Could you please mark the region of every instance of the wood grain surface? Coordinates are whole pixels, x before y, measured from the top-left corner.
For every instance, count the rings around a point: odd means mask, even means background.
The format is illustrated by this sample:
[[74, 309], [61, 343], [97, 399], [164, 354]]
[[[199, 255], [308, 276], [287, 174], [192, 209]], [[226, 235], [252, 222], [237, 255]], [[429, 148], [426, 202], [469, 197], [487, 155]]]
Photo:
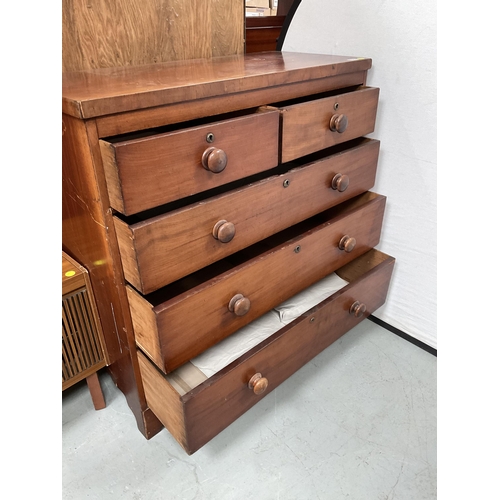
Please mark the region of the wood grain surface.
[[371, 66], [371, 59], [330, 55], [301, 54], [281, 52], [267, 52], [254, 54], [216, 57], [211, 59], [180, 61], [113, 68], [105, 68], [91, 71], [64, 73], [62, 78], [63, 112], [82, 118], [88, 118], [188, 101], [205, 99], [222, 95], [229, 96], [243, 92], [308, 81], [308, 85], [314, 80], [367, 71]]
[[242, 1], [225, 0], [62, 0], [62, 67], [65, 72], [122, 66], [141, 65], [169, 61], [205, 58], [226, 55], [242, 54], [244, 50], [244, 6]]
[[[143, 372], [147, 400], [155, 405], [155, 412], [165, 426], [174, 428], [174, 436], [189, 455], [195, 452], [304, 365], [332, 343], [382, 305], [385, 301], [394, 265], [394, 259], [384, 254], [379, 258], [372, 258], [374, 252], [380, 254], [375, 249], [359, 257], [365, 263], [357, 267], [365, 272], [361, 276], [351, 272], [351, 277], [355, 278], [351, 283], [308, 311], [186, 394], [175, 396], [175, 391], [163, 374], [144, 356], [140, 355], [140, 365]], [[248, 387], [248, 382], [255, 373], [260, 373], [269, 381], [268, 389], [261, 395], [255, 395]], [[359, 317], [349, 314], [350, 307], [356, 299], [366, 304], [366, 312]]]
[[[302, 234], [298, 233], [293, 239], [280, 243], [267, 252], [251, 257], [243, 263], [165, 302], [153, 305], [131, 288], [127, 287], [132, 309], [132, 317], [138, 345], [153, 355], [152, 359], [166, 374], [289, 298], [375, 246], [379, 241], [385, 205], [385, 197], [369, 193], [362, 196], [351, 210], [335, 212], [326, 221]], [[249, 299], [251, 307], [245, 315], [237, 316], [228, 308], [231, 298], [237, 294], [242, 294]], [[349, 254], [338, 249], [339, 241], [345, 233], [356, 237], [356, 246]], [[252, 255], [251, 247], [246, 253]], [[157, 319], [152, 326], [153, 316]]]

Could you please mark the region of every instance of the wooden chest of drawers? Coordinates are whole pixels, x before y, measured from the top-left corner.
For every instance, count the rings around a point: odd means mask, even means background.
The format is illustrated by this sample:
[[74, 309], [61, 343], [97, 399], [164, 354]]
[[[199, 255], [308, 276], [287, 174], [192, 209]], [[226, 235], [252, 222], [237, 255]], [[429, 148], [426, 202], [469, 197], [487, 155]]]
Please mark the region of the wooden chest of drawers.
[[[364, 137], [374, 131], [379, 90], [364, 86], [371, 59], [272, 52], [250, 55], [112, 69], [63, 75], [63, 247], [89, 268], [110, 360], [110, 370], [136, 417], [139, 428], [148, 439], [165, 426], [189, 454], [197, 450], [307, 362], [384, 303], [395, 259], [374, 249], [379, 242], [386, 198], [368, 190], [374, 186], [380, 142]], [[192, 360], [222, 346], [225, 339], [235, 339], [245, 327], [257, 324], [284, 302], [334, 273], [345, 281], [344, 286], [287, 324], [278, 324], [273, 332], [213, 374], [206, 375]]]

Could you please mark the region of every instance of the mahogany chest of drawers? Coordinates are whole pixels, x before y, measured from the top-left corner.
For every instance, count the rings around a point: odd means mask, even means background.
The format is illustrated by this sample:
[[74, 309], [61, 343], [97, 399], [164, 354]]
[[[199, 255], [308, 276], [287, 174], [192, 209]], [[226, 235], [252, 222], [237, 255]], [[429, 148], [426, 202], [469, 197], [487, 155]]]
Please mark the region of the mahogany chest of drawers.
[[[83, 72], [63, 75], [63, 248], [86, 266], [90, 273], [110, 361], [109, 368], [118, 387], [124, 392], [142, 433], [149, 438], [165, 426], [189, 454], [195, 452], [307, 362], [384, 303], [395, 259], [378, 251], [386, 198], [370, 191], [375, 181], [380, 142], [366, 137], [374, 131], [379, 91], [366, 86], [366, 75], [371, 66], [371, 59], [335, 56], [269, 52], [236, 56]], [[281, 304], [334, 275], [343, 281], [341, 287], [286, 323], [278, 323]], [[267, 318], [276, 327], [212, 372], [198, 368], [197, 358], [216, 351], [226, 356], [226, 341], [240, 338], [249, 327], [257, 331]]]

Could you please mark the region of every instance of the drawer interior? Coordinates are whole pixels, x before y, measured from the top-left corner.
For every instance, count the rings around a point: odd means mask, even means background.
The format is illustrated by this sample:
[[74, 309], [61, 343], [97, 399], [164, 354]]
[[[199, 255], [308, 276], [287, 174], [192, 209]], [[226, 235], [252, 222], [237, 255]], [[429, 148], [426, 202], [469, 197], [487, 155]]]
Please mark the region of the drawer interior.
[[127, 142], [136, 140], [174, 132], [195, 127], [211, 124], [217, 124], [218, 122], [246, 116], [261, 112], [265, 109], [257, 106], [253, 108], [245, 109], [223, 114], [201, 118], [178, 123], [161, 126], [108, 137], [106, 137], [100, 139], [112, 144], [116, 144], [122, 142]]
[[[274, 335], [280, 335], [282, 329], [308, 315], [312, 309], [319, 305], [324, 301], [331, 300], [347, 285], [360, 279], [385, 261], [393, 258], [375, 249], [372, 249], [344, 266], [328, 277], [292, 298], [234, 334], [169, 374], [163, 375], [180, 396], [185, 395], [213, 376], [217, 376], [216, 370], [221, 370], [232, 363], [239, 363], [238, 359], [250, 350], [269, 339]], [[283, 311], [290, 312], [286, 307], [293, 303], [294, 312], [287, 318], [281, 318]], [[320, 297], [316, 304], [310, 305], [315, 298]]]

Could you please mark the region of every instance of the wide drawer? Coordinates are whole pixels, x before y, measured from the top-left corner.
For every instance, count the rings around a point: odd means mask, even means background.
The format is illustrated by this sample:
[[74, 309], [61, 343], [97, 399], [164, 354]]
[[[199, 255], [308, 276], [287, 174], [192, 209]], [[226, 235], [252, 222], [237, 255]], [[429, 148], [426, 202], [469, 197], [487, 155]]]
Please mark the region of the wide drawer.
[[[169, 375], [163, 374], [139, 351], [139, 362], [147, 403], [150, 408], [188, 454], [192, 454], [205, 444], [324, 349], [382, 305], [385, 301], [395, 259], [376, 250], [370, 250], [336, 272], [350, 283], [269, 337], [209, 378], [189, 363]], [[250, 388], [257, 378], [257, 383]], [[262, 388], [264, 392], [257, 394]]]
[[[369, 191], [245, 250], [179, 282], [148, 296], [144, 296], [128, 285], [127, 289], [136, 341], [161, 370], [168, 373], [295, 294], [331, 273], [349, 261], [364, 253], [379, 243], [386, 198]], [[341, 241], [347, 241], [345, 248]]]
[[293, 104], [281, 106], [282, 120], [282, 162], [286, 162], [311, 153], [370, 133], [374, 131], [378, 102], [379, 88], [363, 87], [353, 91], [340, 91], [334, 95]]
[[163, 204], [231, 182], [274, 167], [278, 164], [279, 112], [260, 109], [255, 112], [241, 116], [203, 124], [197, 124], [178, 130], [122, 136], [100, 141], [101, 151], [111, 204], [114, 209], [126, 215], [137, 213]]
[[374, 185], [379, 149], [379, 141], [364, 139], [345, 149], [338, 147], [335, 153], [312, 161], [306, 165], [227, 192], [145, 220], [129, 217], [125, 221], [115, 216], [115, 224], [126, 280], [142, 293], [147, 294], [179, 279], [267, 237], [370, 189]]

